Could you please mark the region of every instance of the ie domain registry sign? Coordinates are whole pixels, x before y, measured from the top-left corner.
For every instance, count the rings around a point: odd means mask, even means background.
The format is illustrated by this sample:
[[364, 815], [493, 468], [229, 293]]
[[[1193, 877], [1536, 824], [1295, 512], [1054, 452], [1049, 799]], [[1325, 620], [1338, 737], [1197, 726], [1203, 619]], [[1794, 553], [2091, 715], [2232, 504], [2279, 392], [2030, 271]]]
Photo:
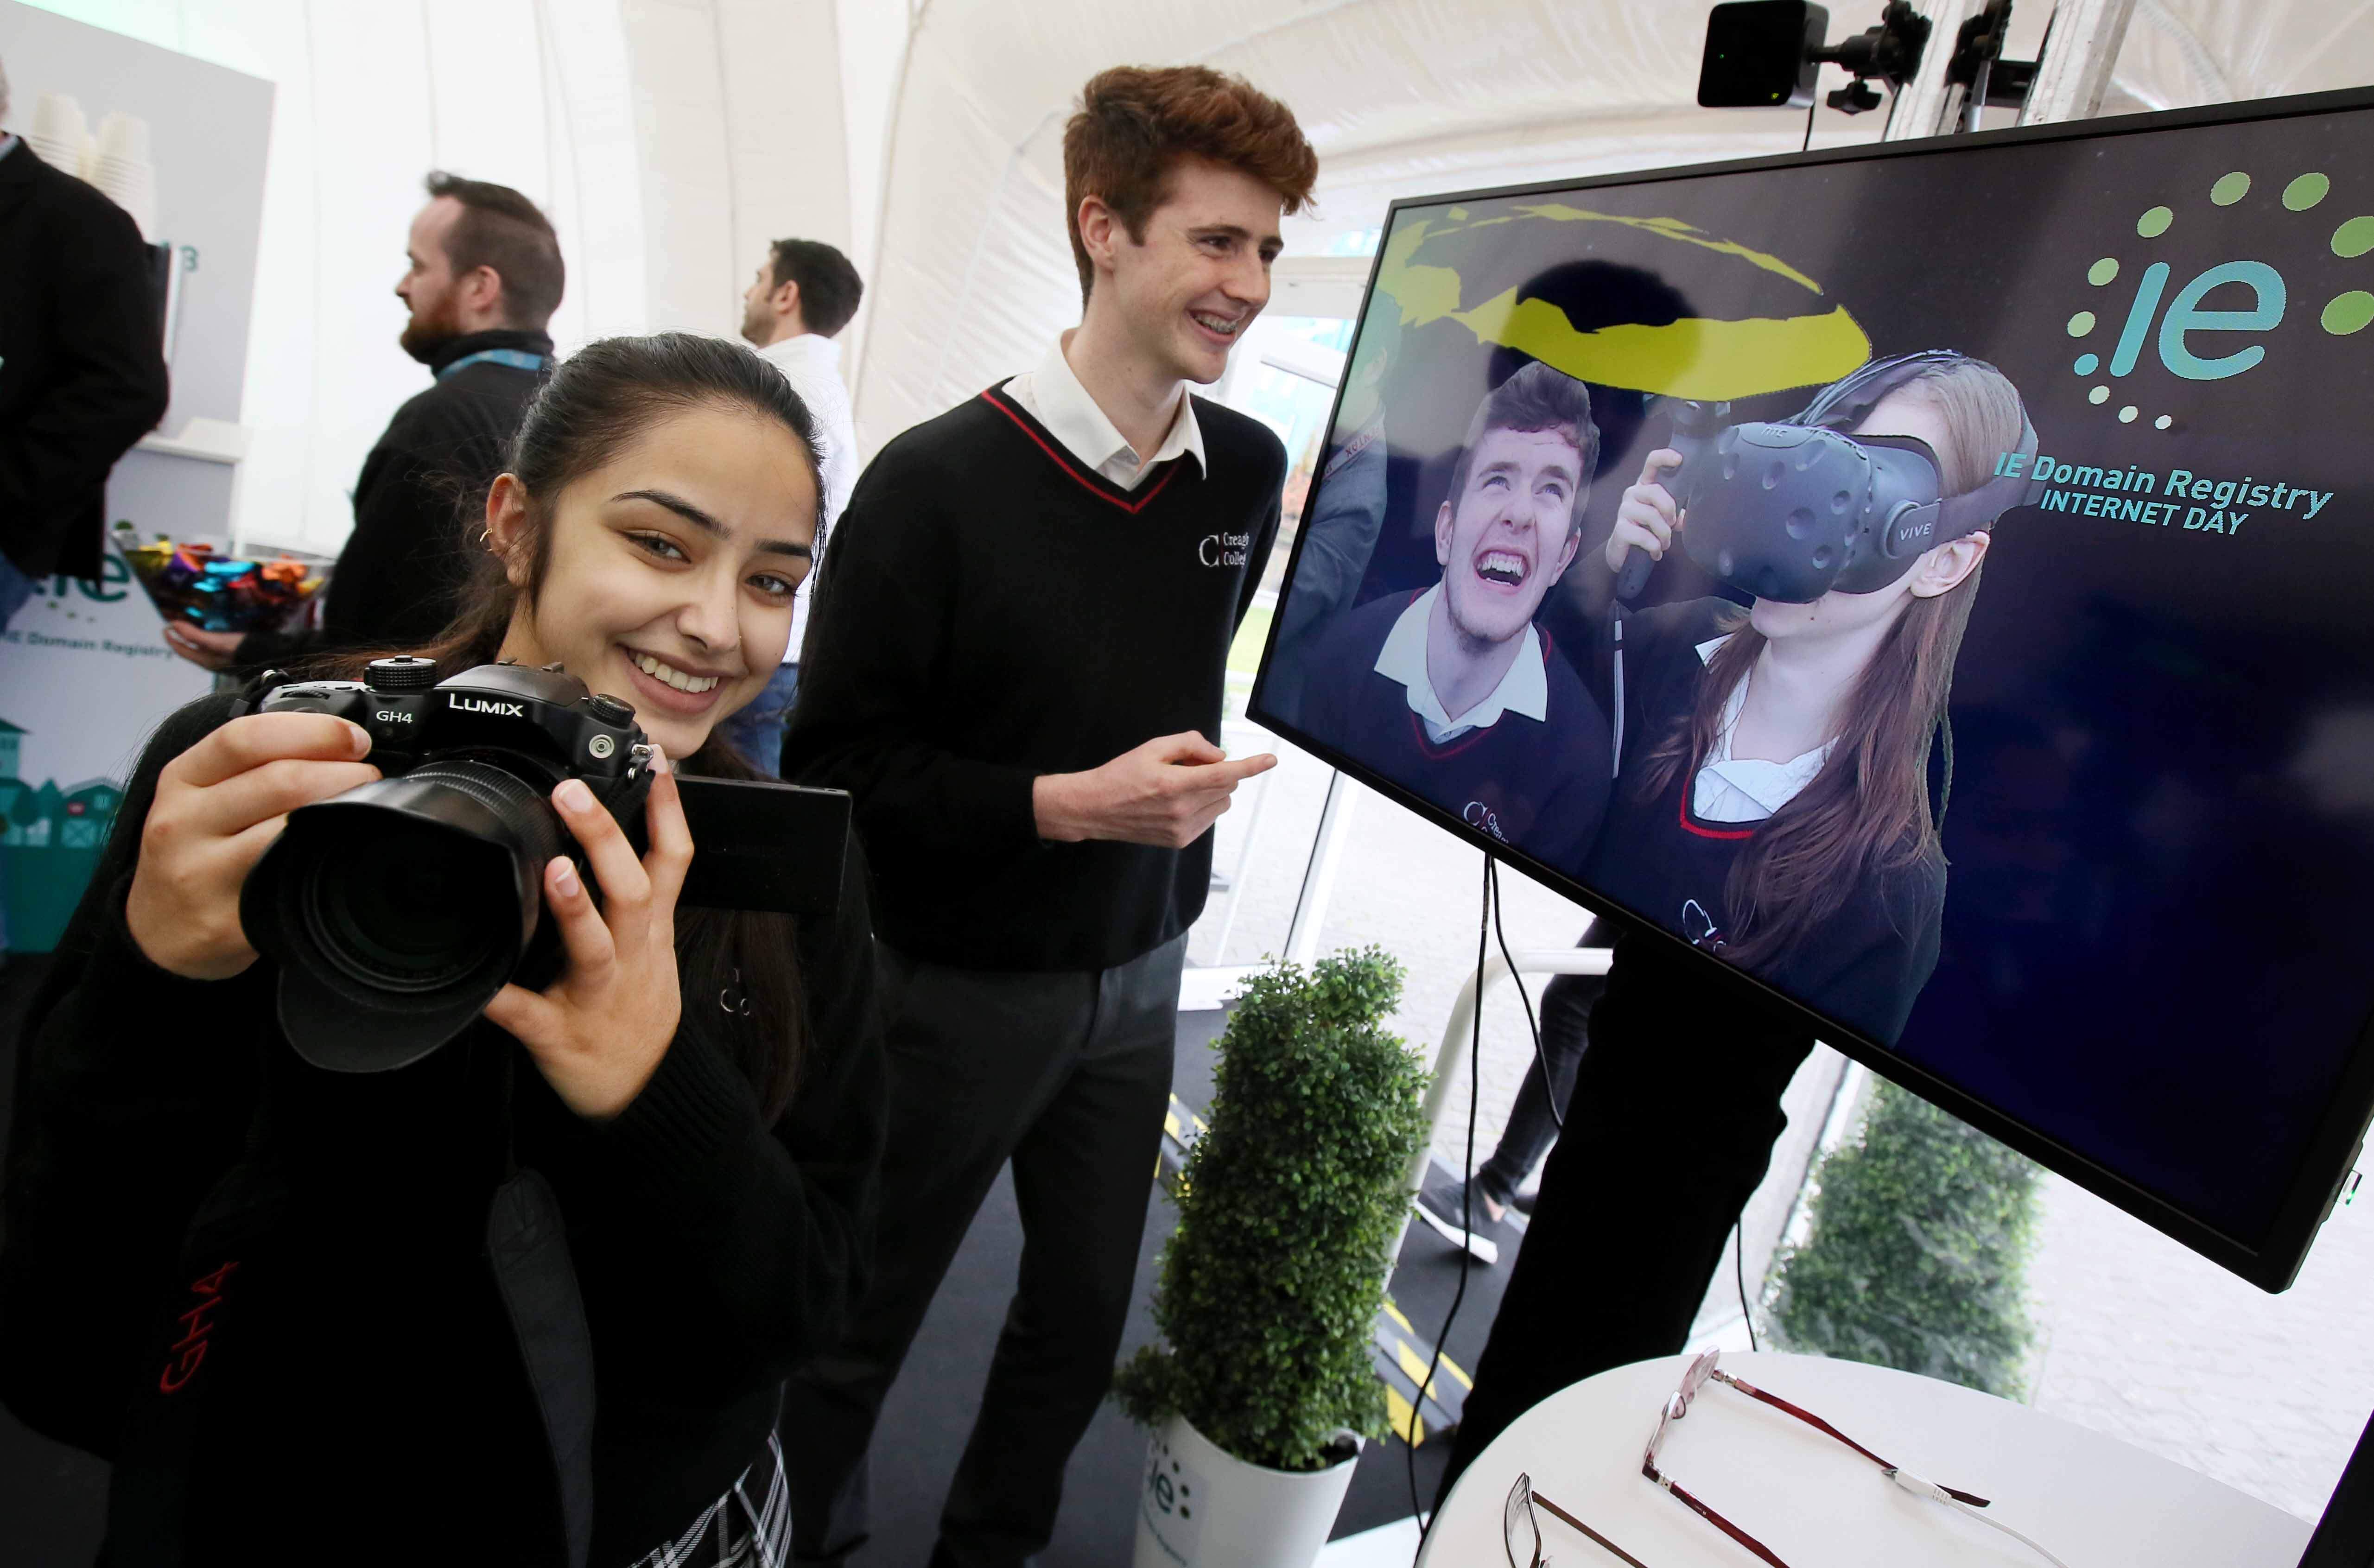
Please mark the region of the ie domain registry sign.
[[[211, 690], [212, 676], [170, 653], [163, 642], [160, 614], [112, 548], [97, 582], [46, 577], [0, 636], [0, 910], [6, 910], [9, 950], [38, 953], [53, 948], [99, 858], [138, 750], [166, 714]], [[108, 489], [108, 518], [131, 520], [144, 536], [218, 534], [224, 510], [191, 494], [192, 482], [217, 475], [227, 488], [229, 470], [136, 449], [120, 463]]]

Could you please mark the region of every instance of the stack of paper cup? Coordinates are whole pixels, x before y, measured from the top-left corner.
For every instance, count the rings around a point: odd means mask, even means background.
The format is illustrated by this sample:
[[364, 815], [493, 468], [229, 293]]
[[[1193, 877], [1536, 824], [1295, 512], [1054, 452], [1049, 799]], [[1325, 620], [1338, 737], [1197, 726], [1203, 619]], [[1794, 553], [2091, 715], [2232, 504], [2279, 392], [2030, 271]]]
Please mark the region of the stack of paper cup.
[[86, 178], [134, 218], [144, 238], [154, 243], [156, 200], [154, 167], [149, 159], [150, 130], [145, 119], [113, 111], [101, 123], [95, 150]]
[[86, 163], [90, 152], [90, 138], [83, 111], [74, 96], [57, 92], [44, 92], [37, 101], [31, 127], [24, 135], [29, 146], [44, 163], [77, 177], [86, 177]]

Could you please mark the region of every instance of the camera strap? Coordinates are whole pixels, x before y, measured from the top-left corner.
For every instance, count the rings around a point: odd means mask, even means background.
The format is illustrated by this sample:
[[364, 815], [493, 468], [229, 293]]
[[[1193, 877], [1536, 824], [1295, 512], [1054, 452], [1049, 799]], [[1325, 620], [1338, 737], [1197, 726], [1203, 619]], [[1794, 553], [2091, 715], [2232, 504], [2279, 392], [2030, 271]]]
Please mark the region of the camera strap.
[[[242, 1156], [211, 1190], [184, 1233], [170, 1296], [134, 1374], [132, 1410], [115, 1455], [107, 1516], [110, 1559], [161, 1568], [183, 1568], [193, 1479], [207, 1399], [224, 1376], [237, 1377], [252, 1328], [241, 1302], [272, 1288], [291, 1256], [292, 1183], [266, 1141], [267, 1098], [260, 1100]], [[485, 1250], [535, 1399], [554, 1473], [554, 1503], [570, 1568], [584, 1568], [590, 1549], [594, 1497], [592, 1443], [595, 1408], [594, 1364], [589, 1326], [558, 1198], [541, 1173], [518, 1165], [509, 1132], [516, 1044], [500, 1040], [499, 1091], [505, 1133], [504, 1174], [488, 1208]]]
[[584, 1568], [590, 1546], [594, 1501], [592, 1444], [595, 1409], [594, 1358], [579, 1281], [567, 1244], [566, 1227], [557, 1197], [540, 1172], [518, 1165], [511, 1130], [512, 1091], [519, 1047], [506, 1036], [501, 1040], [500, 1094], [505, 1142], [504, 1178], [489, 1204], [486, 1237], [487, 1253], [539, 1411], [554, 1471], [556, 1498], [570, 1568]]
[[224, 1374], [235, 1376], [249, 1326], [238, 1303], [276, 1274], [285, 1244], [290, 1191], [288, 1180], [264, 1151], [264, 1107], [259, 1102], [241, 1159], [213, 1186], [184, 1233], [171, 1293], [144, 1357], [133, 1370], [132, 1409], [113, 1457], [105, 1529], [109, 1560], [180, 1568], [184, 1560], [190, 1487], [206, 1402]]

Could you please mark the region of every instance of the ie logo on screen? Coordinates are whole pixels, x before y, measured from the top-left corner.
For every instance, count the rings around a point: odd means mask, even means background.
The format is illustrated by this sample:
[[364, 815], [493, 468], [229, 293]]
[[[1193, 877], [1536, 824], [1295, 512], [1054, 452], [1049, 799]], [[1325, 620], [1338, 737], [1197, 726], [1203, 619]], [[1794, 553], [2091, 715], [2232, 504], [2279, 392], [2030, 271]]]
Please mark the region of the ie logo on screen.
[[[2152, 357], [2182, 382], [2213, 383], [2244, 375], [2266, 359], [2263, 338], [2275, 332], [2307, 330], [2285, 275], [2268, 262], [2244, 259], [2218, 262], [2179, 282], [2170, 261], [2152, 258], [2156, 244], [2181, 224], [2175, 208], [2157, 204], [2139, 215], [2133, 228], [2138, 242], [2127, 255], [2103, 254], [2086, 271], [2087, 283], [2104, 294], [2101, 309], [2080, 310], [2067, 321], [2067, 335], [2086, 346], [2072, 366], [2076, 376], [2095, 381], [2086, 396], [2097, 407], [2111, 403], [2114, 384]], [[2252, 213], [2251, 232], [2280, 233], [2277, 224], [2333, 224], [2322, 248], [2348, 261], [2374, 252], [2374, 215], [2342, 216], [2323, 207], [2333, 184], [2326, 174], [2310, 171], [2292, 177], [2279, 191], [2282, 213]], [[2337, 337], [2356, 334], [2374, 323], [2374, 290], [2349, 288], [2315, 301], [2324, 291], [2303, 278], [2319, 328]], [[2254, 183], [2249, 171], [2234, 171], [2215, 181], [2207, 195], [2215, 207], [2234, 207], [2249, 199]], [[2150, 415], [2152, 427], [2166, 431], [2176, 422], [2172, 414], [2149, 410], [2138, 401], [2121, 403], [2115, 417], [2124, 424]], [[2128, 292], [2122, 310], [2117, 300], [2121, 284]]]

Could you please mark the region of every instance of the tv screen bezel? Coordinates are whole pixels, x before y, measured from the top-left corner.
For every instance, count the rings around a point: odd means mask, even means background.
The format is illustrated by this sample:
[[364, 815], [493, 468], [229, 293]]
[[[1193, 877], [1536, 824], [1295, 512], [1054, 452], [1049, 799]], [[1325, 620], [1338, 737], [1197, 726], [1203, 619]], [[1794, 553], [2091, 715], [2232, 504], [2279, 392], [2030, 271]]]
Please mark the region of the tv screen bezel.
[[[2356, 1163], [2374, 1112], [2374, 1012], [2360, 1023], [2349, 1057], [2262, 1237], [2233, 1235], [1985, 1102], [1859, 1032], [1840, 1026], [1769, 984], [1480, 831], [1335, 748], [1263, 711], [1281, 618], [1273, 616], [1246, 716], [1366, 785], [1618, 925], [1630, 936], [1687, 953], [1711, 982], [1745, 988], [1807, 1020], [1825, 1043], [2263, 1290], [2279, 1292], [2290, 1284]], [[1786, 169], [1916, 157], [2016, 144], [2079, 141], [2374, 109], [2374, 87], [2136, 114], [1431, 195], [1391, 202], [1355, 322], [1354, 349], [1373, 304], [1385, 244], [1404, 209]], [[1290, 591], [1307, 536], [1298, 530], [1283, 582]], [[1343, 387], [1339, 382], [1323, 430], [1332, 437], [1341, 412]], [[1309, 516], [1325, 479], [1315, 473], [1303, 506]]]

